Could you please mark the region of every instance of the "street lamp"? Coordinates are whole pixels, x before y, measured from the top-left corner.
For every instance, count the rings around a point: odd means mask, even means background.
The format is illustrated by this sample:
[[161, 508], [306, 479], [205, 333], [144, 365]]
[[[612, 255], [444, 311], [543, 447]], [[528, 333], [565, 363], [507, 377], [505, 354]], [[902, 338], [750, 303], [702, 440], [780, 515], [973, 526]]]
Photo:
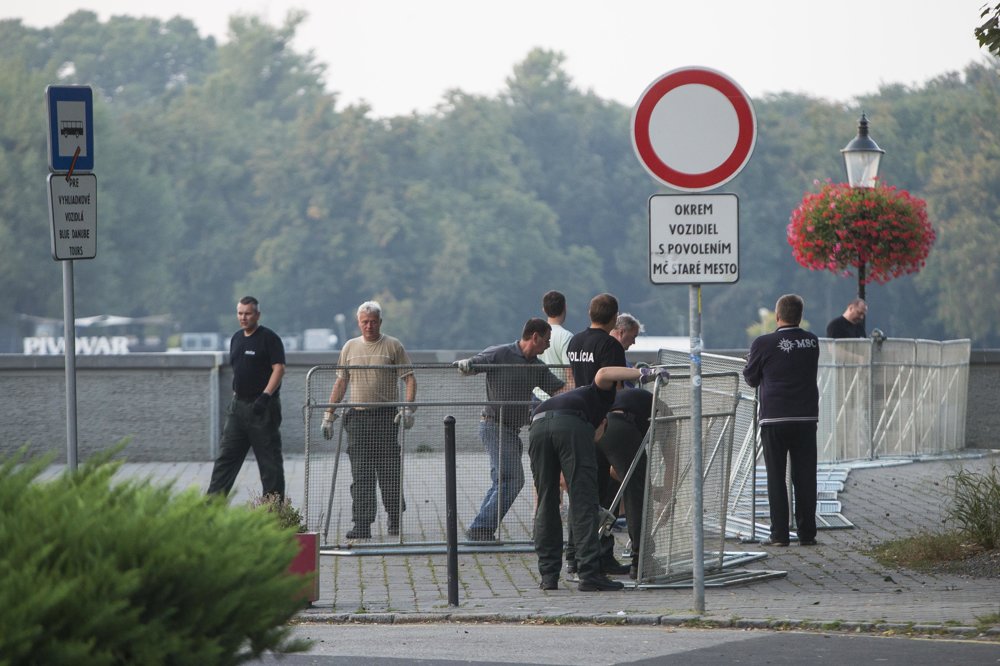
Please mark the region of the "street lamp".
[[866, 116], [863, 112], [859, 122], [857, 136], [841, 150], [844, 158], [848, 181], [851, 187], [858, 187], [869, 188], [874, 187], [878, 172], [880, 160], [885, 151], [881, 149], [869, 136], [868, 123]]

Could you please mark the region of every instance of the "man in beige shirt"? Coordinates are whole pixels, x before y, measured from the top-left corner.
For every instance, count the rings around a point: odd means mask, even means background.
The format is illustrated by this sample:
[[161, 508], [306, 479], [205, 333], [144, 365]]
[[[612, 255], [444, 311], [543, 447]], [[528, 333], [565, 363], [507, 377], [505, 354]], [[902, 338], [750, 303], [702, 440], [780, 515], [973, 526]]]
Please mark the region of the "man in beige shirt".
[[[371, 538], [371, 526], [377, 513], [376, 484], [380, 487], [384, 507], [388, 516], [387, 531], [392, 537], [399, 534], [401, 512], [406, 509], [400, 486], [401, 470], [401, 453], [398, 438], [398, 427], [411, 428], [414, 421], [412, 406], [398, 407], [400, 400], [398, 382], [402, 379], [406, 388], [405, 402], [412, 403], [416, 396], [416, 381], [408, 355], [398, 339], [381, 333], [382, 315], [381, 306], [374, 300], [359, 305], [357, 316], [361, 336], [349, 340], [341, 350], [339, 362], [340, 368], [330, 398], [331, 404], [341, 403], [350, 385], [350, 402], [357, 405], [345, 411], [343, 427], [348, 436], [348, 456], [351, 463], [352, 479], [351, 487], [353, 528], [345, 535], [349, 540]], [[338, 413], [337, 407], [330, 407], [324, 416], [322, 430], [324, 437], [330, 440]], [[383, 407], [373, 403], [392, 403]], [[370, 366], [396, 366], [395, 368]]]

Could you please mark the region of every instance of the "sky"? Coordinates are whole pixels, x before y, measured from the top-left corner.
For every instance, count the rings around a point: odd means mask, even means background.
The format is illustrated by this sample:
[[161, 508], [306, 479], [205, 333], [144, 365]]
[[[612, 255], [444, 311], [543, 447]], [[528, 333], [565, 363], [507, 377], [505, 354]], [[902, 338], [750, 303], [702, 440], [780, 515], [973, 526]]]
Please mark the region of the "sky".
[[327, 66], [327, 89], [338, 94], [339, 106], [365, 101], [377, 117], [431, 112], [449, 89], [493, 97], [502, 91], [515, 66], [536, 46], [563, 53], [564, 68], [578, 88], [632, 107], [651, 82], [672, 69], [695, 66], [714, 68], [734, 79], [752, 98], [779, 92], [802, 93], [848, 104], [858, 96], [877, 92], [882, 84], [920, 85], [941, 74], [962, 70], [971, 62], [986, 59], [973, 34], [986, 0], [717, 0], [706, 2], [681, 0], [517, 0], [183, 0], [156, 3], [127, 0], [3, 0], [0, 18], [18, 18], [31, 27], [52, 26], [80, 8], [96, 12], [102, 21], [113, 15], [169, 17], [179, 15], [191, 19], [203, 34], [225, 41], [229, 16], [240, 12], [254, 14], [277, 26], [291, 9], [304, 9], [310, 17], [299, 27], [294, 47], [301, 52], [312, 51], [317, 60]]

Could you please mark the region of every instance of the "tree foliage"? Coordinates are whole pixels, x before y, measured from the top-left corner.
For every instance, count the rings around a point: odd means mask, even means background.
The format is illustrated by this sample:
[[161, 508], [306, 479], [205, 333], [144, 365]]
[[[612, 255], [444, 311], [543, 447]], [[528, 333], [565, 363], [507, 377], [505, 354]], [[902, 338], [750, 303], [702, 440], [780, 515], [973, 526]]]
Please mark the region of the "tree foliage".
[[[232, 17], [225, 42], [201, 37], [188, 19], [99, 18], [80, 10], [52, 28], [31, 29], [16, 21], [0, 21], [0, 277], [0, 332], [17, 327], [21, 315], [61, 317], [62, 277], [50, 256], [45, 195], [45, 84], [89, 84], [95, 87], [98, 255], [77, 265], [77, 314], [171, 314], [180, 330], [232, 331], [235, 300], [249, 292], [261, 298], [266, 323], [286, 336], [313, 327], [332, 327], [336, 313], [352, 314], [359, 303], [375, 297], [385, 306], [385, 330], [415, 348], [482, 347], [516, 337], [525, 319], [540, 314], [540, 294], [556, 288], [569, 297], [569, 329], [587, 326], [586, 305], [593, 294], [608, 291], [643, 321], [649, 334], [684, 335], [688, 318], [688, 289], [653, 285], [648, 278], [648, 196], [662, 191], [634, 157], [629, 134], [630, 109], [575, 86], [559, 53], [537, 48], [514, 66], [503, 90], [491, 97], [450, 90], [431, 113], [376, 119], [365, 105], [338, 105], [336, 75], [292, 45], [305, 14], [292, 12], [277, 26], [250, 15]], [[925, 198], [939, 242], [920, 277], [905, 276], [870, 291], [870, 321], [894, 336], [936, 338], [973, 335], [977, 346], [1000, 343], [1000, 316], [988, 307], [974, 271], [998, 253], [995, 127], [1000, 126], [1000, 79], [993, 61], [940, 77], [914, 89], [893, 83], [858, 101], [872, 120], [872, 132], [888, 151], [881, 173], [884, 182]], [[759, 133], [754, 156], [729, 188], [740, 197], [740, 281], [703, 289], [703, 336], [710, 347], [741, 346], [744, 328], [781, 293], [794, 290], [806, 298], [809, 317], [818, 322], [841, 311], [853, 291], [840, 280], [803, 270], [787, 252], [785, 223], [813, 181], [832, 177], [842, 170], [838, 149], [849, 135], [857, 112], [829, 101], [785, 93], [754, 100]]]
[[1000, 57], [1000, 3], [992, 7], [987, 4], [982, 6], [981, 17], [985, 21], [975, 28], [974, 33], [981, 47], [986, 48], [992, 55]]

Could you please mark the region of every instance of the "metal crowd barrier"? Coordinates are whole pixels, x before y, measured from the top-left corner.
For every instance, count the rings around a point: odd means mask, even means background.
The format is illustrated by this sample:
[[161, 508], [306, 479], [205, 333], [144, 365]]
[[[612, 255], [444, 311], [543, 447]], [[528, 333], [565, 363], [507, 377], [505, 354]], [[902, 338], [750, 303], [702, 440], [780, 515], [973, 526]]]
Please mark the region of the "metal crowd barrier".
[[[653, 402], [654, 408], [646, 443], [648, 465], [639, 554], [637, 586], [668, 584], [673, 581], [690, 579], [694, 565], [693, 555], [695, 517], [693, 513], [695, 486], [692, 438], [690, 374], [672, 369], [671, 381], [665, 385], [657, 384]], [[702, 487], [703, 563], [706, 574], [721, 571], [725, 564], [724, 542], [726, 538], [730, 499], [730, 484], [734, 437], [739, 400], [738, 386], [740, 379], [737, 373], [702, 371]]]
[[[444, 417], [455, 417], [458, 538], [463, 551], [530, 550], [534, 512], [534, 493], [528, 457], [528, 414], [536, 399], [531, 395], [539, 371], [550, 372], [545, 365], [502, 365], [478, 366], [482, 373], [465, 377], [449, 364], [419, 364], [410, 366], [418, 383], [415, 403], [404, 402], [403, 381], [398, 381], [398, 400], [379, 404], [353, 402], [350, 384], [344, 399], [338, 406], [331, 439], [325, 439], [320, 427], [340, 365], [323, 365], [312, 368], [307, 375], [305, 418], [305, 517], [308, 528], [321, 534], [321, 545], [327, 552], [354, 553], [440, 551], [446, 543], [446, 520], [444, 450]], [[413, 428], [394, 427], [399, 449], [383, 448], [374, 464], [391, 470], [397, 465], [400, 488], [399, 534], [390, 534], [389, 517], [391, 513], [384, 500], [395, 495], [393, 487], [378, 487], [376, 516], [369, 539], [349, 539], [346, 534], [354, 527], [352, 488], [354, 471], [349, 453], [353, 453], [351, 427], [343, 427], [348, 410], [386, 409], [391, 413], [403, 406], [415, 407]], [[479, 433], [484, 424], [481, 413], [486, 405], [498, 407], [503, 433], [520, 439], [522, 451], [506, 459], [500, 456], [500, 467], [511, 462], [519, 466], [524, 485], [517, 493], [506, 516], [495, 525], [495, 541], [468, 540], [466, 533], [491, 485], [491, 465]], [[502, 390], [525, 396], [525, 400], [488, 401], [485, 381], [489, 371]], [[352, 373], [362, 370], [396, 374], [399, 368], [394, 366], [350, 367]], [[375, 437], [376, 433], [354, 432], [354, 438]]]
[[885, 340], [869, 339], [821, 339], [819, 379], [821, 412], [818, 435], [819, 461], [826, 462], [934, 455], [963, 448], [965, 443], [965, 425], [968, 400], [968, 378], [971, 340], [938, 341], [890, 338]]
[[[968, 384], [968, 371], [971, 346], [970, 340], [938, 341], [906, 339], [865, 339], [835, 340], [821, 337], [818, 379], [820, 411], [817, 438], [819, 463], [832, 463], [893, 457], [916, 457], [958, 450], [964, 447]], [[756, 521], [768, 517], [766, 491], [756, 421], [756, 392], [742, 379], [743, 358], [702, 354], [703, 372], [739, 372], [738, 400], [734, 425], [735, 448], [729, 484], [729, 535], [754, 538], [768, 534], [768, 527]], [[819, 526], [834, 527], [850, 526], [839, 514], [839, 502], [827, 500], [824, 493], [825, 484], [820, 480], [817, 514]], [[658, 364], [679, 364], [688, 360], [688, 352], [662, 349], [658, 354]]]

